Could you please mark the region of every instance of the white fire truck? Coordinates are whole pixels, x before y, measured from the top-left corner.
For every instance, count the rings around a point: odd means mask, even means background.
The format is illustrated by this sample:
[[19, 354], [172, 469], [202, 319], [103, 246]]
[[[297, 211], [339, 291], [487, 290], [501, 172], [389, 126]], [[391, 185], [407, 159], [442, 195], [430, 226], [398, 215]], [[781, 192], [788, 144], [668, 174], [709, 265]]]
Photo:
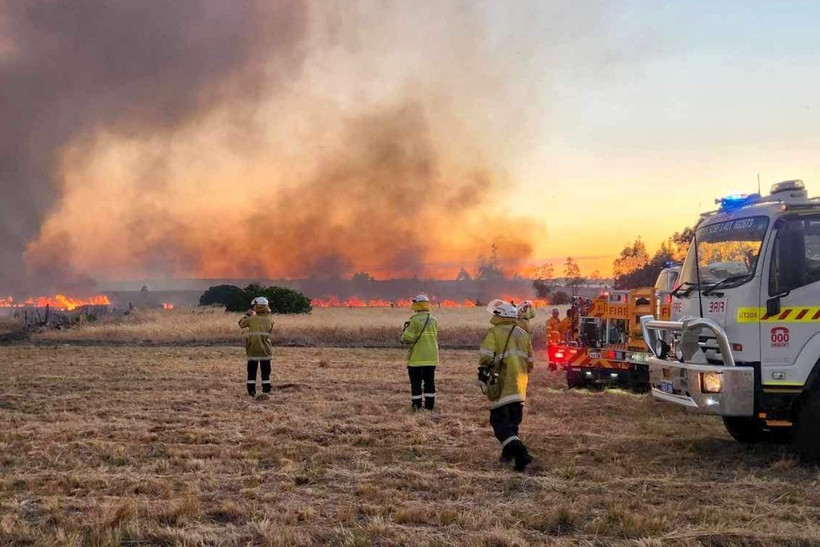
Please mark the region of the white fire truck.
[[649, 359], [651, 391], [655, 399], [679, 405], [696, 412], [721, 416], [729, 433], [739, 442], [790, 441], [798, 453], [810, 459], [820, 458], [820, 198], [809, 198], [801, 180], [775, 183], [769, 195], [736, 195], [716, 200], [720, 209], [701, 215], [676, 288], [672, 294], [672, 316], [668, 322], [644, 315], [641, 319], [645, 339], [653, 354]]

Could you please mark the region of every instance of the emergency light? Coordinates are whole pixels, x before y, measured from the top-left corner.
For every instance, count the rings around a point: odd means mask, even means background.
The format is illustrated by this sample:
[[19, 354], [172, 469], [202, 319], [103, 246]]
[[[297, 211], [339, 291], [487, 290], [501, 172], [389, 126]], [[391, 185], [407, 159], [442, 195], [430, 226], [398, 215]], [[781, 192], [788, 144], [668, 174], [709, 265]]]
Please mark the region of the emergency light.
[[749, 194], [735, 193], [715, 200], [715, 203], [720, 205], [721, 211], [731, 211], [760, 200], [760, 195], [756, 193], [754, 194]]

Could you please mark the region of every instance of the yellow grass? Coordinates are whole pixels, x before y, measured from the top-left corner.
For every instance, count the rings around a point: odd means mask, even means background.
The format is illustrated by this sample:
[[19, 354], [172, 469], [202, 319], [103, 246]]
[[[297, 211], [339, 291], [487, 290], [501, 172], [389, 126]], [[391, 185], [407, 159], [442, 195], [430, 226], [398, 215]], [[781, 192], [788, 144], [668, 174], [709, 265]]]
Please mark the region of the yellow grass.
[[439, 413], [411, 415], [403, 351], [390, 349], [279, 348], [275, 356], [273, 397], [263, 401], [245, 397], [243, 351], [233, 347], [81, 347], [43, 344], [4, 346], [0, 372], [0, 543], [12, 545], [530, 545], [609, 545], [625, 541], [640, 545], [807, 545], [820, 543], [820, 495], [817, 468], [801, 467], [779, 447], [765, 445], [749, 448], [731, 442], [717, 419], [692, 416], [637, 395], [620, 392], [566, 392], [562, 377], [546, 372], [542, 363], [533, 374], [522, 435], [537, 459], [537, 467], [523, 476], [497, 464], [498, 444], [491, 434], [484, 403], [474, 384], [475, 351], [443, 351], [438, 377]]
[[3, 334], [19, 330], [22, 326], [22, 322], [18, 319], [11, 317], [0, 317], [0, 334]]
[[[35, 335], [34, 340], [124, 343], [237, 343], [242, 339], [237, 323], [242, 313], [229, 313], [211, 308], [201, 308], [193, 310], [140, 310], [131, 315], [115, 318], [106, 318], [98, 322], [87, 322], [70, 329], [44, 331]], [[398, 347], [401, 328], [412, 312], [405, 308], [317, 308], [310, 314], [276, 316], [274, 331], [275, 343], [282, 345], [356, 347]], [[433, 311], [440, 321], [439, 343], [444, 347], [463, 348], [476, 346], [489, 326], [489, 315], [484, 308], [441, 308]], [[539, 310], [536, 318], [532, 322], [537, 328], [534, 339], [535, 344], [544, 345], [544, 327], [548, 315], [545, 310]]]

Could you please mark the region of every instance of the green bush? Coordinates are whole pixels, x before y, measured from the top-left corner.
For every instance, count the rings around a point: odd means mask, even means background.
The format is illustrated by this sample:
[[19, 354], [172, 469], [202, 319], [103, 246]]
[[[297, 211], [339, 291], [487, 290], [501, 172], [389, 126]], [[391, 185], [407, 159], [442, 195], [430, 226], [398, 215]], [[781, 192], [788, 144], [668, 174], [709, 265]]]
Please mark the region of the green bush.
[[210, 305], [219, 304], [225, 306], [227, 311], [244, 311], [250, 308], [251, 302], [255, 297], [262, 296], [267, 298], [273, 313], [285, 314], [300, 313], [309, 313], [312, 309], [309, 298], [299, 292], [284, 288], [272, 286], [266, 287], [256, 284], [252, 284], [243, 289], [232, 285], [222, 285], [211, 287], [200, 297], [200, 305]]
[[250, 308], [250, 299], [248, 299], [244, 290], [236, 286], [224, 284], [211, 287], [200, 297], [199, 303], [203, 306], [219, 304], [223, 306], [230, 311], [242, 311]]
[[267, 298], [272, 312], [282, 314], [309, 313], [313, 310], [310, 303], [310, 299], [300, 292], [285, 288], [272, 286], [267, 287], [263, 287], [259, 285], [253, 284], [247, 286], [244, 290], [248, 299], [248, 305], [254, 297], [263, 296]]

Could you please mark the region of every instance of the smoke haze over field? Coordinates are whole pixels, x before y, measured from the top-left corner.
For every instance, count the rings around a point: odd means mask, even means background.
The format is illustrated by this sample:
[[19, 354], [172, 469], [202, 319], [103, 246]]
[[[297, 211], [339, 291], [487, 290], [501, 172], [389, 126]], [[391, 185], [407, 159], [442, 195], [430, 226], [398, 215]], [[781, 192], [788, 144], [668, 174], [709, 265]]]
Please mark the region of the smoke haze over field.
[[[581, 22], [590, 33], [600, 23], [595, 10], [538, 3], [504, 10], [504, 3], [432, 2], [332, 2], [205, 0], [118, 2], [80, 0], [17, 2], [0, 2], [0, 84], [4, 91], [0, 104], [0, 223], [0, 292], [69, 287], [92, 278], [121, 279], [148, 277], [303, 277], [367, 271], [376, 276], [452, 276], [495, 243], [507, 272], [523, 268], [547, 233], [542, 222], [517, 216], [509, 207], [517, 182], [508, 176], [510, 164], [543, 120], [543, 74], [531, 84], [526, 74], [551, 68], [531, 65], [528, 52], [547, 37], [558, 42]], [[539, 10], [548, 27], [527, 24], [531, 9]]]

